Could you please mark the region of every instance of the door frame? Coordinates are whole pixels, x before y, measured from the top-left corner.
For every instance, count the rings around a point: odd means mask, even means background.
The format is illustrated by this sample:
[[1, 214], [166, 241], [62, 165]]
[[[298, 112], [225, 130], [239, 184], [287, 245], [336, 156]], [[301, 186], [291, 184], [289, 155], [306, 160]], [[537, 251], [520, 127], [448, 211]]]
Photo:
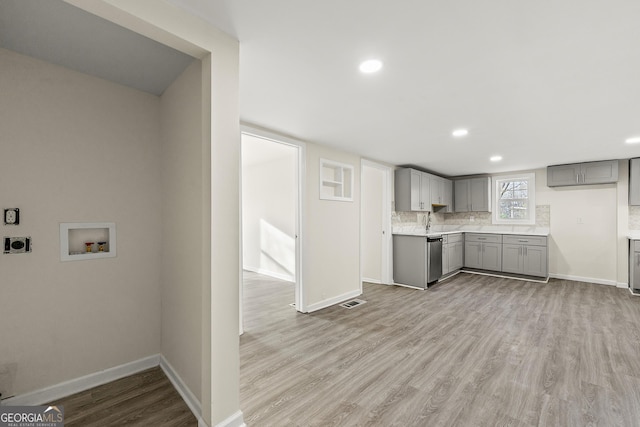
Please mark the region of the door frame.
[[[393, 209], [392, 204], [393, 173], [393, 168], [383, 164], [363, 158], [361, 161], [361, 182], [363, 182], [362, 176], [366, 167], [377, 169], [383, 173], [382, 200], [382, 222], [381, 227], [383, 236], [382, 241], [380, 258], [381, 260], [381, 284], [393, 285], [392, 240], [392, 236], [391, 213]], [[361, 249], [360, 253], [362, 254], [362, 238], [364, 231], [362, 228], [364, 211], [362, 207], [362, 192], [361, 190], [360, 217], [360, 245]], [[361, 282], [362, 284], [362, 255], [360, 261]]]
[[[304, 239], [303, 232], [303, 209], [305, 196], [306, 156], [306, 143], [280, 135], [276, 133], [255, 127], [249, 124], [241, 124], [240, 129], [241, 135], [247, 135], [266, 140], [291, 147], [296, 149], [297, 165], [296, 177], [297, 185], [297, 197], [295, 219], [295, 300], [295, 309], [299, 312], [306, 313], [303, 282], [302, 276], [303, 262], [302, 251]], [[242, 305], [243, 297], [243, 285], [242, 270], [243, 266], [241, 261], [240, 270], [240, 295], [239, 299], [240, 309], [240, 334], [244, 332], [243, 325], [243, 309]], [[240, 259], [242, 260], [243, 249], [242, 246], [242, 226], [240, 232]], [[240, 213], [242, 218], [242, 183], [241, 181], [240, 204]], [[242, 165], [239, 170], [242, 177]]]

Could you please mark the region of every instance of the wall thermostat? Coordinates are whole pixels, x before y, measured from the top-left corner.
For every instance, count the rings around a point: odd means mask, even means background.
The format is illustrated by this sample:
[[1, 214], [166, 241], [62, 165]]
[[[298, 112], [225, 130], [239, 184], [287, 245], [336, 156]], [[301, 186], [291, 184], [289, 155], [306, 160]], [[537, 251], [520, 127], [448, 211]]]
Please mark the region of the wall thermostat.
[[18, 225], [19, 223], [19, 209], [17, 208], [12, 208], [8, 209], [4, 209], [4, 224], [7, 225]]
[[4, 237], [4, 254], [30, 253], [32, 250], [31, 237]]

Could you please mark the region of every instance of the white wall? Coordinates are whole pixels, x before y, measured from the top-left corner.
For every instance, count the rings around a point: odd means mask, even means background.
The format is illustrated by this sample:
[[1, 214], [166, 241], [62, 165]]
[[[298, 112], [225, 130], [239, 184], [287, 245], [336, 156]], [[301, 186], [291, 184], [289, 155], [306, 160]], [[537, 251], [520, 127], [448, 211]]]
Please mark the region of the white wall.
[[383, 189], [385, 176], [383, 171], [373, 167], [365, 166], [362, 167], [362, 181], [361, 185], [362, 191], [362, 225], [361, 223], [362, 233], [361, 255], [362, 263], [362, 274], [363, 280], [376, 283], [380, 283], [382, 279], [382, 236], [383, 204]]
[[[361, 294], [360, 269], [360, 157], [324, 146], [308, 143], [306, 153], [306, 188], [304, 213], [303, 280], [305, 305], [311, 310]], [[352, 202], [319, 200], [319, 168], [320, 158], [354, 165], [354, 193]]]
[[[161, 209], [159, 124], [161, 103], [157, 97], [5, 50], [0, 48], [0, 208], [16, 207], [21, 209], [21, 225], [12, 227], [0, 225], [4, 236], [32, 236], [33, 250], [32, 254], [0, 255], [0, 369], [7, 368], [16, 376], [10, 393], [21, 394], [159, 353], [160, 347], [160, 288]], [[115, 222], [117, 226], [117, 258], [60, 262], [59, 222]]]
[[201, 61], [195, 60], [161, 96], [162, 182], [162, 274], [161, 278], [162, 292], [162, 354], [197, 398], [201, 400], [202, 318], [202, 258], [200, 254], [200, 243], [203, 233], [203, 210], [193, 208], [203, 205], [201, 150], [202, 139], [201, 90]]
[[243, 265], [244, 269], [291, 281], [295, 281], [295, 238], [297, 191], [297, 148], [247, 135], [242, 135], [242, 155], [243, 159], [242, 176], [243, 249]]
[[550, 205], [550, 211], [549, 268], [550, 274], [556, 277], [610, 284], [617, 284], [617, 253], [618, 241], [617, 218], [617, 186], [613, 184], [601, 185], [558, 187], [551, 188], [546, 186], [546, 169], [536, 170], [536, 203], [542, 205]]

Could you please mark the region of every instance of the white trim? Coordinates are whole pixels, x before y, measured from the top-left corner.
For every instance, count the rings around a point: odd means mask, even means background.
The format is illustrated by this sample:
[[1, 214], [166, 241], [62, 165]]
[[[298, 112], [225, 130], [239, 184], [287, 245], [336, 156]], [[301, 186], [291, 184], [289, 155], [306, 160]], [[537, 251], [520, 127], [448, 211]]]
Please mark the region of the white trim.
[[271, 271], [266, 269], [244, 266], [243, 269], [244, 270], [252, 272], [271, 277], [277, 279], [293, 283], [295, 283], [295, 276], [290, 274], [280, 273]]
[[321, 301], [307, 306], [307, 312], [309, 313], [320, 310], [356, 297], [361, 295], [363, 293], [359, 290], [354, 290], [356, 291], [351, 291], [338, 296]]
[[[291, 138], [263, 129], [258, 128], [251, 125], [241, 123], [240, 127], [241, 133], [268, 140], [277, 143], [288, 145], [297, 148], [298, 157], [297, 170], [297, 192], [296, 233], [296, 240], [295, 255], [296, 259], [295, 276], [295, 298], [296, 310], [303, 313], [307, 312], [306, 309], [303, 278], [302, 272], [303, 266], [302, 248], [304, 247], [304, 217], [303, 212], [306, 195], [305, 184], [306, 186], [306, 144], [302, 141]], [[240, 299], [240, 316], [242, 316], [242, 299]], [[240, 285], [242, 289], [242, 278]]]
[[368, 278], [364, 277], [362, 277], [362, 282], [365, 282], [377, 284], [383, 284], [381, 280], [377, 279]]
[[539, 277], [541, 278], [536, 278], [531, 276], [521, 277], [514, 275], [506, 275], [499, 272], [489, 272], [466, 270], [462, 269], [461, 272], [466, 273], [480, 275], [509, 279], [546, 284], [551, 276], [545, 278]]
[[462, 272], [464, 272], [461, 270], [456, 270], [456, 271], [452, 273], [448, 273], [448, 274], [440, 278], [437, 283], [440, 283], [449, 279], [457, 275]]
[[[575, 276], [571, 275], [555, 274], [550, 274], [549, 277], [564, 280], [568, 280], [580, 282], [584, 282], [604, 285], [613, 286], [617, 286], [617, 281], [613, 280], [600, 279], [594, 278]], [[628, 285], [623, 286], [627, 287]]]
[[1, 402], [5, 406], [24, 406], [39, 405], [57, 400], [61, 398], [99, 386], [160, 365], [160, 355], [156, 354], [131, 362], [66, 381], [38, 390], [5, 399]]
[[166, 359], [163, 355], [160, 355], [160, 367], [168, 378], [169, 380], [180, 395], [198, 421], [199, 425], [202, 418], [202, 413], [201, 404], [198, 398], [194, 395], [181, 378], [170, 363]]
[[617, 285], [615, 285], [619, 288], [626, 288], [624, 289], [629, 288], [630, 290], [629, 284], [625, 282], [617, 282]]
[[398, 286], [412, 289], [419, 290], [425, 290], [425, 288], [411, 285], [404, 284], [396, 282], [391, 283], [396, 286]]
[[246, 424], [244, 423], [242, 411], [238, 410], [238, 411], [227, 418], [221, 422], [215, 425], [215, 427], [246, 427]]

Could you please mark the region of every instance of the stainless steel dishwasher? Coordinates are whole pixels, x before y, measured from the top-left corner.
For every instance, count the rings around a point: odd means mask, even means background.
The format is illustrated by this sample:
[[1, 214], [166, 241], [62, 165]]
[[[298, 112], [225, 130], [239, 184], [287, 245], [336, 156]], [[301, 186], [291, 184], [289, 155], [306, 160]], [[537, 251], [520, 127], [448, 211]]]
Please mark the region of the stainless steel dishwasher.
[[442, 275], [442, 248], [443, 240], [442, 236], [435, 236], [431, 237], [427, 237], [427, 285], [437, 281]]

